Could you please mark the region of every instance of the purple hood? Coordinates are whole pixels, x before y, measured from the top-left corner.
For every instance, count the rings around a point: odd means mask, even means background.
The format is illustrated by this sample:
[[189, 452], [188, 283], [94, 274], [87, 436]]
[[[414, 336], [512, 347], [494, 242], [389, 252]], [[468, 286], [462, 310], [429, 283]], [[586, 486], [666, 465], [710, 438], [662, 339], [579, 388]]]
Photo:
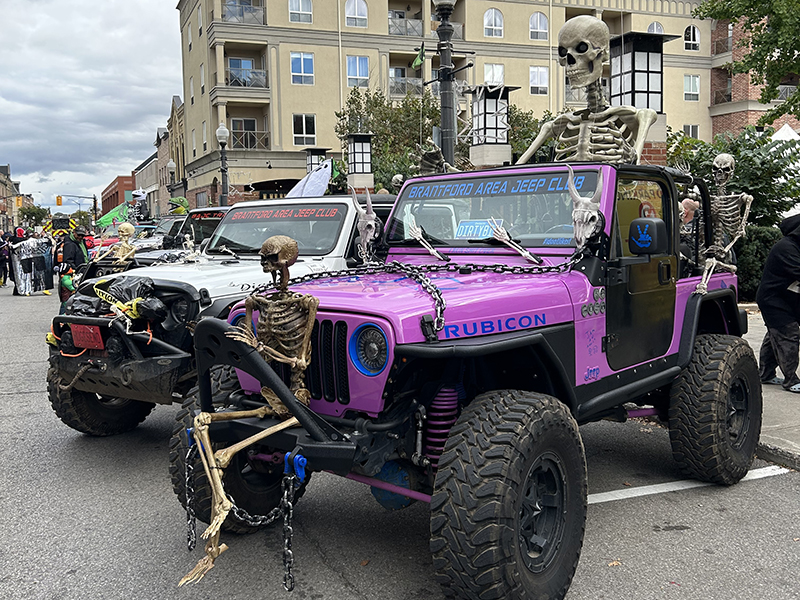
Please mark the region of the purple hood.
[[[439, 340], [455, 339], [527, 329], [571, 321], [573, 317], [573, 306], [567, 287], [567, 280], [576, 277], [567, 273], [529, 274], [514, 275], [509, 273], [473, 272], [467, 274], [448, 272], [428, 273], [432, 282], [440, 289], [447, 304], [445, 312], [445, 328], [439, 332]], [[391, 323], [396, 343], [401, 344], [425, 341], [419, 325], [422, 315], [435, 315], [433, 298], [416, 282], [399, 273], [379, 273], [331, 280], [320, 280], [292, 286], [292, 291], [312, 294], [320, 300], [319, 313], [347, 313], [382, 317]], [[514, 257], [497, 256], [495, 260], [485, 261], [494, 264], [499, 259], [505, 264], [517, 264]], [[560, 263], [564, 258], [558, 256], [545, 261], [551, 264]], [[429, 262], [412, 260], [405, 256], [407, 262]], [[458, 262], [475, 262], [472, 260], [458, 260]]]

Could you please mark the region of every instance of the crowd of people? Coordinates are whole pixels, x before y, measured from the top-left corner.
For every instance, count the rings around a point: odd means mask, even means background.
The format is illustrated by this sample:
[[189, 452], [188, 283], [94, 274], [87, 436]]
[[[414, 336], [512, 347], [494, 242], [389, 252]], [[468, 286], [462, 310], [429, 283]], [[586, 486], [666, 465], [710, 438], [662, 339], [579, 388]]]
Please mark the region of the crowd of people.
[[87, 230], [82, 226], [78, 226], [67, 234], [56, 237], [19, 227], [10, 232], [0, 231], [0, 287], [6, 287], [10, 281], [14, 284], [13, 295], [30, 296], [38, 292], [48, 295], [52, 294], [52, 289], [56, 288], [62, 303], [62, 312], [66, 300], [74, 290], [72, 276], [80, 266], [89, 261], [89, 253], [86, 243]]

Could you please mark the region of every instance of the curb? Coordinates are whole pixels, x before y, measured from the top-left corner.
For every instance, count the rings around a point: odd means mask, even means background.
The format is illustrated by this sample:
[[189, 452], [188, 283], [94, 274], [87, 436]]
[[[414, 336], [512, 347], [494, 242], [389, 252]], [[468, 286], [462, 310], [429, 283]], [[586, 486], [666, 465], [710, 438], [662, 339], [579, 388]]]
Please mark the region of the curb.
[[758, 442], [756, 453], [757, 457], [763, 460], [769, 461], [794, 470], [800, 470], [800, 454], [769, 444]]

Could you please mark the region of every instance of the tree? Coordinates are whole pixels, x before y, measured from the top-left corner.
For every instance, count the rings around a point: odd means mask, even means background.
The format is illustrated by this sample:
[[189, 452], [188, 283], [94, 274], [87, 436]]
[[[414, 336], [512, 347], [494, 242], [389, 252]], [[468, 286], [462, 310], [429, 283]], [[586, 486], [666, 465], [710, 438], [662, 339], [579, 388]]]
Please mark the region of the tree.
[[[750, 73], [754, 84], [765, 84], [759, 101], [765, 105], [778, 98], [778, 86], [788, 78], [798, 76], [800, 51], [800, 11], [796, 0], [707, 0], [693, 12], [696, 17], [730, 21], [735, 24], [740, 24], [749, 34], [739, 45], [747, 49], [740, 60], [734, 61], [731, 72], [738, 73]], [[760, 124], [770, 124], [783, 114], [791, 114], [800, 119], [800, 90], [796, 87], [794, 92], [785, 102], [766, 111], [760, 120]]]
[[18, 214], [21, 220], [32, 226], [41, 226], [45, 220], [50, 214], [49, 208], [42, 207], [34, 205], [35, 206], [26, 206], [19, 209]]
[[711, 144], [685, 136], [682, 132], [670, 132], [667, 142], [668, 148], [667, 162], [671, 166], [687, 166], [693, 175], [708, 181], [713, 194], [713, 179], [711, 173], [711, 166], [715, 157], [721, 153], [731, 154], [736, 160], [734, 176], [727, 187], [729, 193], [746, 192], [754, 197], [748, 223], [760, 226], [775, 226], [782, 220], [782, 214], [800, 201], [800, 141], [777, 141], [770, 139], [774, 129], [768, 128], [761, 133], [751, 126], [734, 136], [729, 133], [717, 136]]
[[[512, 155], [518, 157], [524, 153], [540, 131], [542, 124], [553, 119], [553, 114], [546, 110], [541, 120], [535, 117], [533, 111], [526, 111], [512, 104], [509, 108], [508, 116], [509, 130], [508, 140], [512, 148]], [[556, 140], [551, 140], [538, 149], [530, 162], [538, 163], [551, 161], [551, 152]]]
[[92, 229], [92, 213], [85, 211], [79, 210], [72, 213], [71, 218], [75, 220], [77, 224], [83, 226], [87, 229]]

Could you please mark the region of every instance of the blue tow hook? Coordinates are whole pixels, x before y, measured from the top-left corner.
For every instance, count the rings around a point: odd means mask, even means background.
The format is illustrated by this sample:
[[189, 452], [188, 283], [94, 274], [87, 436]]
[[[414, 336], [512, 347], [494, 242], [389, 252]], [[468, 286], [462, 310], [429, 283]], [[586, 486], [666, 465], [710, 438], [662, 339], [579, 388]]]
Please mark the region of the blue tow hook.
[[284, 459], [284, 474], [289, 474], [293, 472], [302, 483], [305, 480], [306, 476], [305, 468], [307, 464], [307, 459], [303, 456], [299, 454], [295, 454], [296, 450], [295, 451], [286, 453]]

